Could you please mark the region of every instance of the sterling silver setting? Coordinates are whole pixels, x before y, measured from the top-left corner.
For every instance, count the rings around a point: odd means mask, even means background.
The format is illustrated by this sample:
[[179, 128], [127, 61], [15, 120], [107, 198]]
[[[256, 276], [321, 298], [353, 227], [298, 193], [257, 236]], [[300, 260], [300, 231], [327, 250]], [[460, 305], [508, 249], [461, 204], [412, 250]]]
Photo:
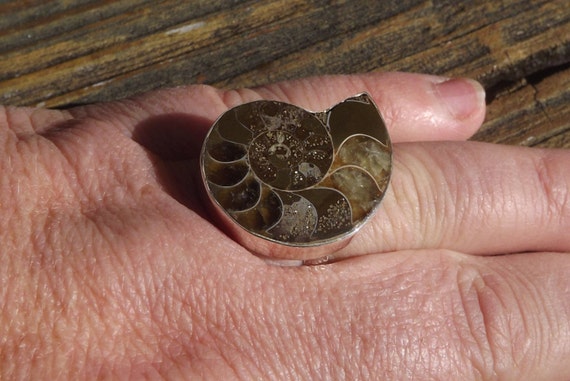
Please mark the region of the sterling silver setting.
[[323, 112], [311, 112], [290, 104], [274, 101], [258, 101], [239, 105], [222, 114], [215, 122], [205, 138], [200, 157], [201, 174], [205, 193], [220, 226], [242, 245], [258, 255], [274, 262], [288, 264], [317, 263], [329, 261], [334, 252], [345, 246], [351, 238], [374, 214], [387, 190], [392, 170], [392, 147], [385, 123], [378, 109], [368, 94], [364, 93], [346, 99]]

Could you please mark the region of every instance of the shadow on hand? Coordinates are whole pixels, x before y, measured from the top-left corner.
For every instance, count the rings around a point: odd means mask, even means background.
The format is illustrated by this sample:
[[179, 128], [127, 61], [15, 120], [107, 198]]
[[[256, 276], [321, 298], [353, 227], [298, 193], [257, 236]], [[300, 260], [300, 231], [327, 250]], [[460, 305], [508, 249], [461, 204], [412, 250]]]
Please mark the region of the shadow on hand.
[[153, 116], [143, 121], [136, 126], [133, 132], [133, 139], [138, 143], [162, 159], [168, 161], [198, 159], [203, 141], [213, 121], [189, 114], [177, 113]]
[[152, 116], [135, 126], [132, 136], [133, 140], [148, 150], [159, 183], [167, 193], [181, 203], [204, 217], [206, 216], [204, 205], [202, 201], [202, 188], [199, 167], [199, 158], [202, 144], [213, 121], [187, 114], [179, 113]]

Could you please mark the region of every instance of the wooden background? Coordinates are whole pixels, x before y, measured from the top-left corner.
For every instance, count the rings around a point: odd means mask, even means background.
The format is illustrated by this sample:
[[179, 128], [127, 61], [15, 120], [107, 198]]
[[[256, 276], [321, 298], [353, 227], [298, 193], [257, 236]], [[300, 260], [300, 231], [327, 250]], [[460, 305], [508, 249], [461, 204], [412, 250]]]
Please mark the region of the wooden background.
[[0, 104], [37, 105], [48, 107], [66, 107], [74, 104], [116, 99], [152, 89], [194, 83], [207, 83], [226, 87], [249, 86], [280, 80], [327, 73], [347, 73], [390, 70], [416, 71], [444, 75], [473, 77], [482, 82], [488, 91], [488, 120], [474, 139], [512, 144], [570, 148], [570, 5], [568, 0], [541, 1], [525, 0], [484, 1], [476, 0], [391, 0], [387, 1], [329, 0], [200, 0], [180, 1], [168, 0], [92, 1], [0, 0]]

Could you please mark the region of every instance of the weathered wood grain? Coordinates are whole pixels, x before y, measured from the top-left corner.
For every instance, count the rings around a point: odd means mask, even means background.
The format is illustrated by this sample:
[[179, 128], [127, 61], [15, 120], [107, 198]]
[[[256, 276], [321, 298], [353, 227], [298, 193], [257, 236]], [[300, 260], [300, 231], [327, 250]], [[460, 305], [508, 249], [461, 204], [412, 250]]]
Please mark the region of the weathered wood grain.
[[487, 121], [481, 130], [473, 137], [474, 139], [498, 143], [532, 146], [553, 147], [563, 147], [570, 148], [570, 65], [566, 65], [558, 70], [554, 70], [552, 74], [531, 76], [498, 94], [489, 107]]
[[486, 124], [474, 139], [513, 144], [570, 147], [570, 8], [566, 0], [505, 0], [501, 1], [403, 0], [378, 1], [326, 0], [195, 0], [190, 2], [137, 0], [123, 1], [106, 0], [44, 1], [0, 1], [0, 103], [19, 105], [42, 105], [48, 107], [63, 107], [73, 104], [116, 99], [157, 88], [194, 83], [208, 83], [226, 87], [256, 86], [263, 83], [312, 75], [390, 70], [416, 71], [451, 76], [466, 76], [481, 80], [488, 92], [489, 111]]

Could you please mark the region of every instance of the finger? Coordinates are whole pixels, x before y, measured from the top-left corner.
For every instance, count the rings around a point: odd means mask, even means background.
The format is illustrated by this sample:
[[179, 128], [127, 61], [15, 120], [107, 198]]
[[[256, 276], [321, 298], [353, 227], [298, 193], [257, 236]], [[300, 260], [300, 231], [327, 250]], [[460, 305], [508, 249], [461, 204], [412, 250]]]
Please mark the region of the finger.
[[255, 89], [219, 90], [209, 86], [193, 86], [150, 93], [135, 99], [106, 105], [94, 105], [71, 110], [77, 116], [91, 116], [98, 119], [105, 118], [115, 121], [120, 121], [127, 134], [132, 134], [135, 139], [159, 155], [186, 158], [197, 155], [206, 132], [216, 118], [228, 109], [239, 104], [256, 100], [267, 99], [288, 102], [310, 110], [319, 111], [329, 108], [340, 101], [361, 92], [369, 92], [384, 116], [393, 141], [442, 140], [462, 140], [468, 138], [479, 128], [485, 113], [484, 91], [478, 83], [465, 79], [448, 80], [436, 76], [402, 73], [382, 73], [363, 75], [316, 77], [264, 86]]
[[66, 111], [24, 107], [0, 106], [0, 134], [4, 135], [8, 131], [17, 135], [29, 135], [35, 133], [41, 133], [50, 128], [60, 124], [72, 118]]
[[269, 85], [254, 90], [267, 99], [276, 99], [299, 104], [306, 108], [318, 111], [325, 109], [353, 95], [364, 91], [369, 93], [378, 105], [385, 120], [393, 141], [398, 142], [410, 141], [463, 140], [469, 137], [481, 126], [485, 113], [485, 91], [477, 82], [466, 79], [448, 79], [431, 75], [403, 73], [377, 73], [357, 76], [336, 76], [312, 78]]
[[[288, 272], [282, 275], [290, 281], [279, 279], [274, 283], [276, 289], [283, 289], [279, 304], [294, 312], [295, 317], [283, 319], [289, 332], [311, 332], [313, 336], [324, 338], [306, 351], [318, 358], [326, 354], [336, 359], [351, 358], [350, 362], [340, 362], [349, 379], [359, 379], [363, 369], [381, 379], [392, 379], [405, 368], [408, 378], [473, 380], [478, 379], [525, 380], [568, 380], [570, 369], [567, 359], [570, 355], [570, 262], [568, 255], [541, 253], [482, 258], [444, 251], [432, 251], [419, 254], [412, 252], [363, 257], [314, 269], [303, 269], [301, 274]], [[304, 325], [296, 324], [301, 316], [305, 318]]]
[[345, 249], [336, 255], [342, 256], [407, 249], [436, 248], [447, 248], [475, 254], [488, 254], [531, 251], [570, 251], [570, 150], [544, 150], [469, 142], [443, 143], [418, 143], [397, 145], [395, 150], [392, 182], [374, 219], [359, 232]]

